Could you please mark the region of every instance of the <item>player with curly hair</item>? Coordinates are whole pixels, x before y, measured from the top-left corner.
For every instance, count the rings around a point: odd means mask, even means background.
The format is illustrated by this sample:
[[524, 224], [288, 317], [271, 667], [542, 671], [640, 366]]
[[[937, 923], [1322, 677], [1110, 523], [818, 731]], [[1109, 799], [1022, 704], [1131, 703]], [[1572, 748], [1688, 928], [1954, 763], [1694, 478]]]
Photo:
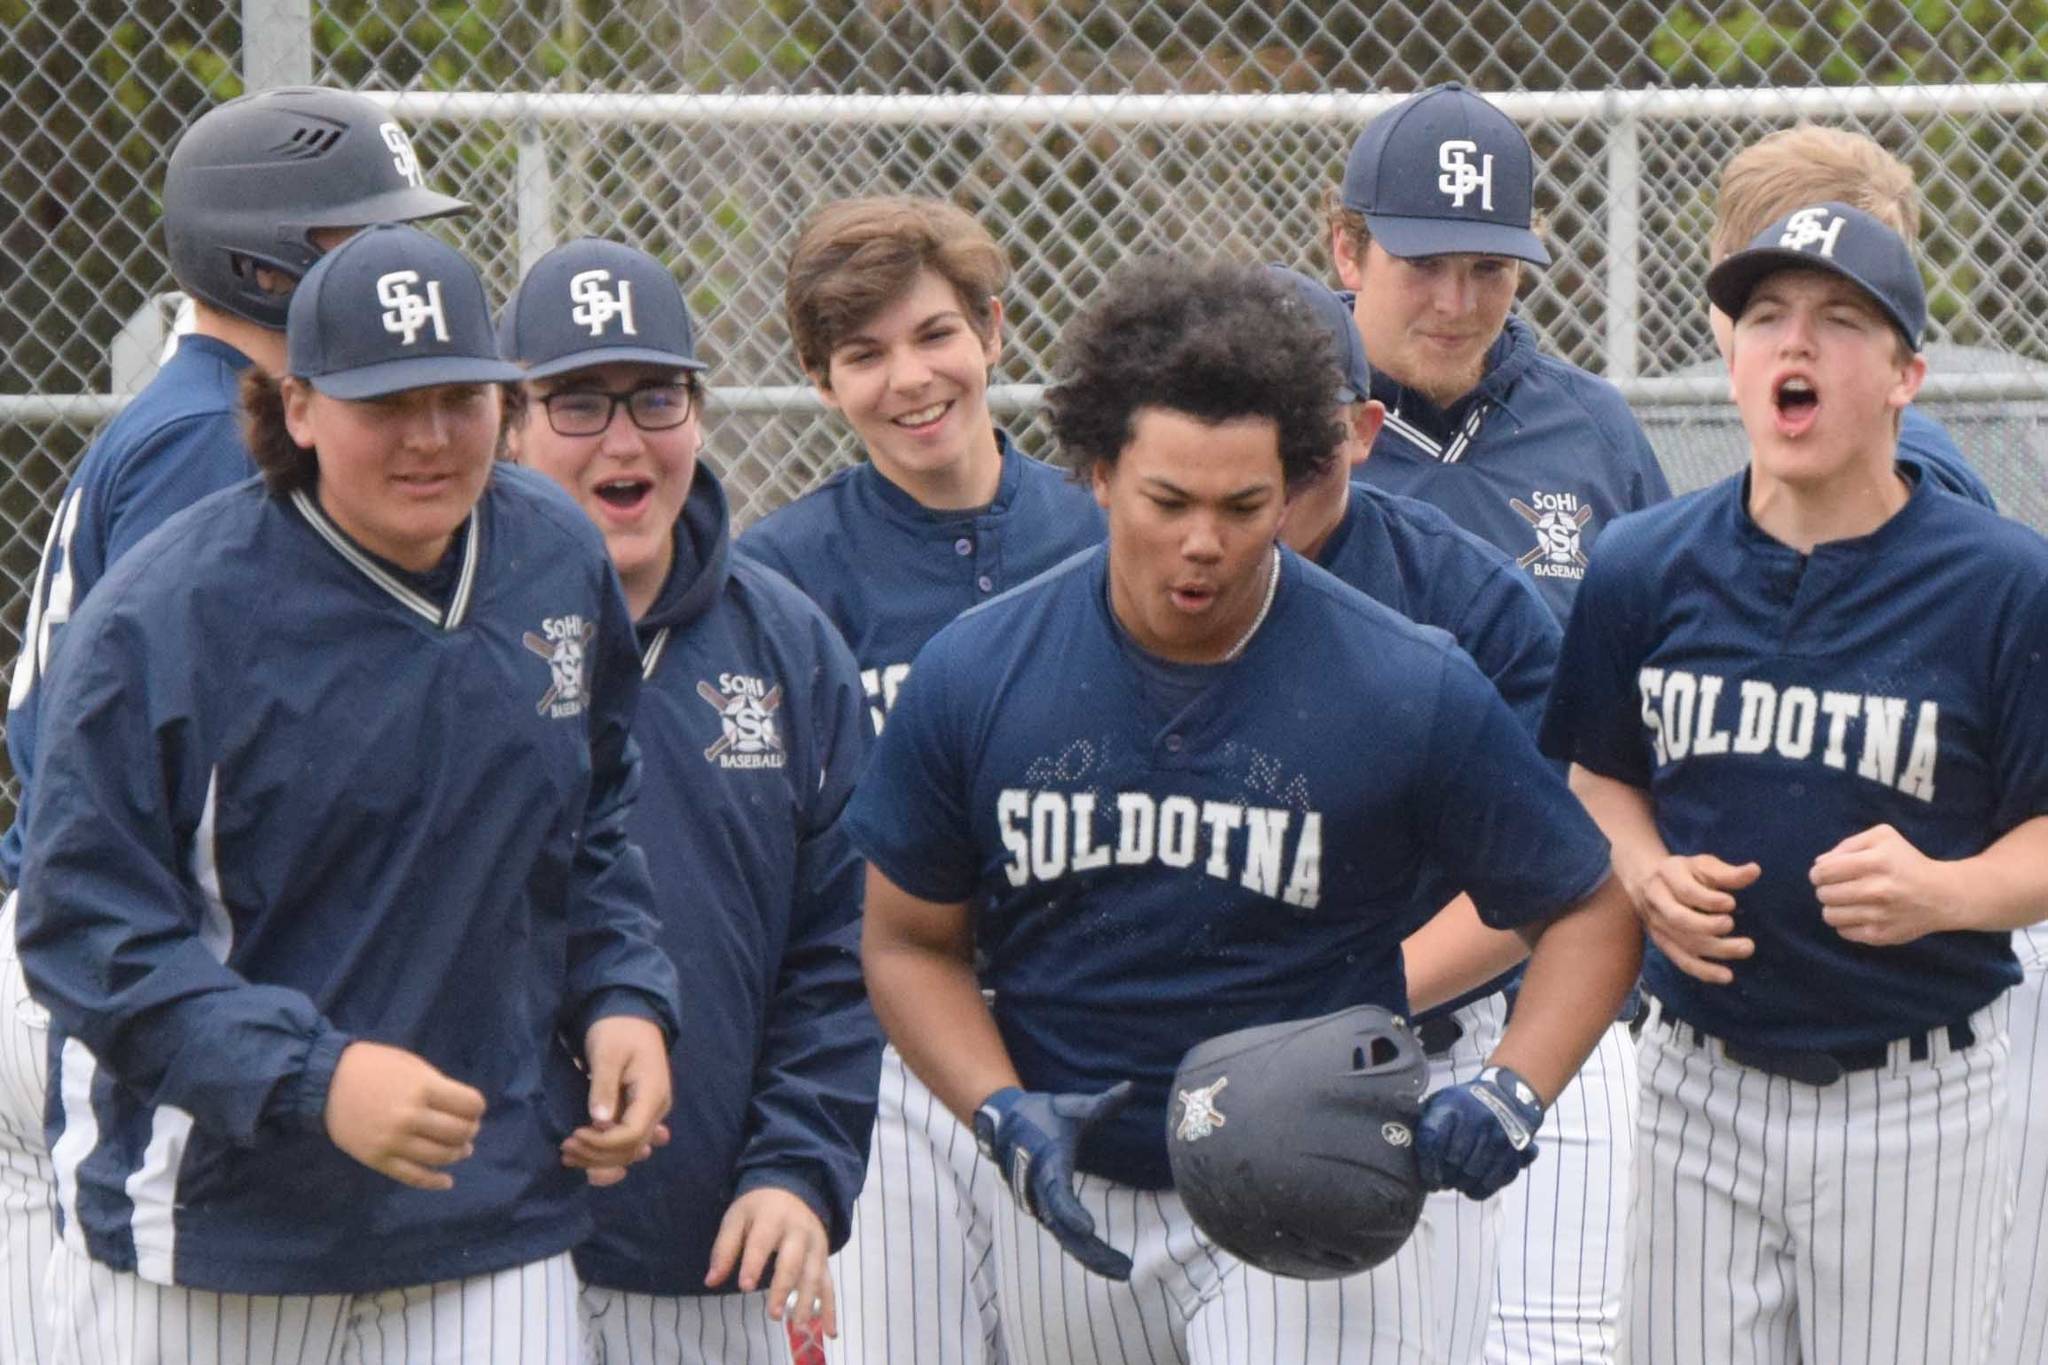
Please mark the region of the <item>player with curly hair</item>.
[[[1576, 1069], [1635, 977], [1639, 939], [1597, 833], [1484, 676], [1440, 633], [1411, 624], [1276, 543], [1288, 497], [1328, 467], [1338, 449], [1337, 374], [1325, 336], [1260, 269], [1157, 257], [1122, 266], [1065, 335], [1051, 406], [1058, 437], [1108, 516], [1109, 543], [962, 617], [922, 650], [847, 814], [870, 864], [863, 959], [876, 1012], [908, 1063], [975, 1134], [1015, 1197], [999, 1208], [994, 1252], [1007, 1351], [1018, 1362], [1438, 1359], [1420, 1247], [1348, 1281], [1283, 1281], [1220, 1252], [1197, 1231], [1169, 1186], [1165, 1124], [1197, 1101], [1170, 1094], [1169, 1081], [1188, 1047], [1223, 1031], [1370, 1003], [1405, 1013], [1401, 939], [1435, 910], [1444, 880], [1467, 889], [1490, 924], [1523, 928], [1537, 944], [1520, 1012], [1484, 1075], [1429, 1097], [1416, 1140], [1426, 1181], [1485, 1197], [1532, 1160], [1544, 1106]], [[1203, 1117], [1229, 1122], [1228, 1095], [1200, 1098]]]

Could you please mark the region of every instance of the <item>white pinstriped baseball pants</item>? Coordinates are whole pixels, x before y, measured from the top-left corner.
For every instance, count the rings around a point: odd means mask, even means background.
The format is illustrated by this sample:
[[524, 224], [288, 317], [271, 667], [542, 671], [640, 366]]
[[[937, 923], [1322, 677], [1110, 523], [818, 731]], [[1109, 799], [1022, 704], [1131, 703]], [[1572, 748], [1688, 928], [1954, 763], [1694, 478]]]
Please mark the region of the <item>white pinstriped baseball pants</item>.
[[1892, 1044], [1888, 1064], [1815, 1087], [1728, 1061], [1720, 1044], [1663, 1020], [1656, 1005], [1640, 1041], [1642, 1109], [1637, 1148], [1628, 1357], [1636, 1365], [1821, 1365], [1832, 1362], [1891, 1365], [1981, 1361], [1991, 1347], [2012, 1202], [2007, 1159], [2007, 1000], [2002, 997], [1970, 1020], [1976, 1043], [1958, 1051], [1937, 1035], [1924, 1060], [1913, 1061], [1906, 1041]]
[[2014, 945], [2024, 972], [2023, 983], [2009, 993], [2011, 1038], [2010, 1099], [2011, 1163], [2014, 1167], [2015, 1215], [2005, 1258], [2004, 1285], [1998, 1340], [1989, 1360], [1995, 1365], [2039, 1365], [2048, 1359], [2048, 926], [2037, 926], [2014, 934]]
[[1502, 1194], [1496, 1283], [1484, 1354], [1488, 1365], [1605, 1365], [1616, 1360], [1625, 1308], [1633, 1159], [1639, 1106], [1636, 1045], [1625, 1023], [1609, 1027], [1581, 1070], [1553, 1103], [1538, 1134], [1539, 1158]]
[[[1432, 1338], [1443, 1359], [1454, 1365], [1472, 1365], [1481, 1359], [1497, 1290], [1497, 1264], [1504, 1194], [1474, 1201], [1453, 1189], [1432, 1192], [1425, 1198], [1421, 1233], [1430, 1247], [1434, 1322]], [[1497, 993], [1461, 1006], [1452, 1015], [1464, 1031], [1444, 1054], [1428, 1057], [1428, 1091], [1475, 1080], [1504, 1033], [1508, 1007], [1504, 995]]]
[[16, 950], [14, 896], [11, 892], [0, 907], [0, 1299], [0, 1314], [0, 1365], [46, 1365], [51, 1356], [41, 1290], [55, 1239], [55, 1177], [44, 1139], [44, 1099], [47, 1083], [47, 1014], [28, 997]]
[[883, 1050], [876, 1117], [865, 1182], [855, 1207], [848, 1244], [831, 1259], [841, 1332], [830, 1353], [848, 1365], [1003, 1365], [991, 1247], [990, 1209], [1010, 1196], [991, 1165], [981, 1157], [972, 1135], [912, 1072], [892, 1045]]
[[1076, 1179], [1076, 1195], [1094, 1219], [1098, 1235], [1133, 1257], [1132, 1279], [1122, 1283], [1091, 1274], [1062, 1250], [1054, 1237], [1006, 1196], [995, 1207], [995, 1258], [1003, 1337], [1010, 1361], [1023, 1365], [1262, 1365], [1281, 1362], [1320, 1365], [1437, 1365], [1444, 1357], [1430, 1346], [1433, 1330], [1427, 1233], [1422, 1229], [1389, 1261], [1365, 1275], [1316, 1282], [1276, 1277], [1246, 1265], [1205, 1239], [1174, 1192], [1141, 1190], [1083, 1174]]
[[821, 1330], [796, 1334], [770, 1316], [767, 1292], [681, 1296], [655, 1295], [584, 1286], [581, 1297], [588, 1365], [831, 1365], [837, 1358]]
[[360, 1294], [233, 1294], [154, 1284], [130, 1272], [112, 1270], [61, 1242], [53, 1256], [48, 1280], [54, 1365], [582, 1365], [584, 1355], [576, 1276], [567, 1253], [492, 1274], [391, 1291]]

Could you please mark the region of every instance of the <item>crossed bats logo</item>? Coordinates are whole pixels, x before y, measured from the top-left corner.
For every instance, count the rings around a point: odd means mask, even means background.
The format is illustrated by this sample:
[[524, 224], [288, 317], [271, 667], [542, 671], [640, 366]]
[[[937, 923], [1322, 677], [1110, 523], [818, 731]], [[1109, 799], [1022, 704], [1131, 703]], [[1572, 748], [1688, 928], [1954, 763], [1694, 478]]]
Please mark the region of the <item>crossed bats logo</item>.
[[1178, 1098], [1183, 1108], [1176, 1132], [1179, 1139], [1185, 1142], [1193, 1142], [1209, 1136], [1217, 1129], [1225, 1125], [1228, 1120], [1216, 1105], [1221, 1090], [1228, 1086], [1228, 1077], [1224, 1076], [1207, 1086], [1178, 1091]]
[[1510, 498], [1511, 507], [1531, 525], [1537, 537], [1537, 545], [1517, 558], [1517, 565], [1525, 569], [1540, 560], [1559, 565], [1567, 564], [1583, 569], [1588, 562], [1582, 547], [1582, 531], [1593, 515], [1591, 505], [1582, 504], [1570, 513], [1558, 510], [1539, 511], [1517, 498]]
[[550, 672], [550, 686], [540, 699], [536, 709], [540, 714], [560, 717], [579, 713], [585, 698], [588, 643], [596, 634], [596, 627], [577, 614], [543, 621], [544, 635], [529, 631], [523, 633], [523, 644], [532, 652], [547, 661]]
[[718, 762], [730, 753], [737, 757], [774, 755], [769, 764], [778, 764], [782, 748], [774, 717], [784, 695], [778, 683], [760, 694], [743, 685], [728, 693], [701, 679], [697, 684], [698, 695], [720, 715], [721, 734], [703, 753], [707, 761]]

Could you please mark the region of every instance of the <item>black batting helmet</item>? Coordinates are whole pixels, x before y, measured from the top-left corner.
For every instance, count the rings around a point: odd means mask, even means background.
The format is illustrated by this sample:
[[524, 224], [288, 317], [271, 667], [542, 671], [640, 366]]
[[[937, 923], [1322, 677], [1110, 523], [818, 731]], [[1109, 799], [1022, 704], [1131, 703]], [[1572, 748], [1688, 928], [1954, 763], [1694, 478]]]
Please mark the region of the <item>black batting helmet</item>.
[[173, 276], [187, 293], [216, 308], [273, 329], [284, 329], [289, 299], [261, 289], [254, 268], [261, 265], [298, 279], [321, 254], [309, 237], [313, 230], [415, 220], [468, 211], [471, 205], [428, 188], [407, 134], [389, 114], [361, 95], [316, 87], [284, 87], [249, 94], [212, 109], [189, 128], [174, 147], [166, 171], [162, 203]]
[[1323, 1017], [1252, 1028], [1209, 1039], [1190, 1050], [1180, 1064], [1168, 1110], [1168, 1150], [1175, 1188], [1197, 1226], [1222, 1249], [1269, 1273], [1304, 1279], [1329, 1279], [1361, 1273], [1388, 1259], [1407, 1241], [1421, 1213], [1424, 1195], [1412, 1143], [1427, 1075], [1424, 1053], [1401, 1019], [1376, 1006], [1359, 1006]]

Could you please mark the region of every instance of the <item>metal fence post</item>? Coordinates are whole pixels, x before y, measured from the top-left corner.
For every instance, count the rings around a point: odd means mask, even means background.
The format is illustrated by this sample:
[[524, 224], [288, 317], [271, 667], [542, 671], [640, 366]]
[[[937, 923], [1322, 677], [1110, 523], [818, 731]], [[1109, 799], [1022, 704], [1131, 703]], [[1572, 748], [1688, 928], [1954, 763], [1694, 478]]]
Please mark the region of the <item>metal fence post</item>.
[[522, 278], [541, 256], [555, 245], [554, 206], [555, 189], [546, 148], [538, 121], [523, 117], [517, 124], [517, 152], [515, 206], [519, 273]]
[[245, 85], [251, 91], [278, 86], [312, 84], [313, 72], [312, 0], [242, 0], [243, 33], [242, 68]]
[[1606, 246], [1606, 309], [1605, 344], [1606, 378], [1622, 384], [1639, 373], [1640, 245], [1641, 219], [1641, 120], [1633, 110], [1620, 110], [1612, 122], [1606, 161], [1607, 221]]

